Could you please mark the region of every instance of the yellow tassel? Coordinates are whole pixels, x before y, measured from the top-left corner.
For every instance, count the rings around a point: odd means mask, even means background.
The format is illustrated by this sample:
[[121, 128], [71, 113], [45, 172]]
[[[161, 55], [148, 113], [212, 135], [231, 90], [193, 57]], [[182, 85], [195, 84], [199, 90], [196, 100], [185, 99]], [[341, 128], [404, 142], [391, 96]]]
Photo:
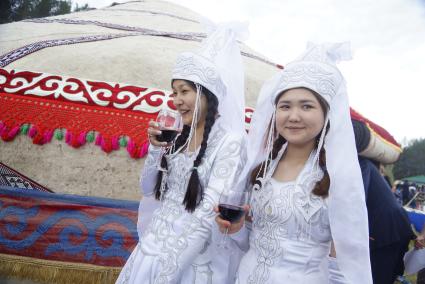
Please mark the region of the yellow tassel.
[[4, 254], [0, 254], [0, 277], [13, 278], [30, 280], [43, 283], [54, 284], [102, 284], [115, 283], [122, 268], [123, 267], [108, 267], [86, 264], [45, 260], [27, 257]]

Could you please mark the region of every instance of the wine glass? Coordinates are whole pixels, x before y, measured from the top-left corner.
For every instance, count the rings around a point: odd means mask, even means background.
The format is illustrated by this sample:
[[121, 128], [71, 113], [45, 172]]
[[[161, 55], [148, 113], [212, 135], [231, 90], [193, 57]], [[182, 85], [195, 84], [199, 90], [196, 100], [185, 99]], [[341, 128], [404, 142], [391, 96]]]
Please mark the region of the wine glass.
[[[222, 193], [219, 200], [218, 210], [219, 208], [220, 217], [224, 220], [228, 221], [233, 224], [239, 222], [242, 217], [244, 217], [245, 213], [243, 206], [247, 203], [247, 192], [243, 190], [231, 190]], [[227, 243], [228, 235], [228, 228], [226, 228], [223, 236], [221, 240], [217, 246], [224, 249], [228, 249]]]
[[162, 165], [162, 158], [170, 148], [171, 144], [182, 130], [183, 126], [181, 115], [178, 111], [166, 108], [162, 108], [159, 112], [156, 121], [162, 134], [156, 135], [156, 140], [160, 142], [167, 142], [166, 146], [162, 147], [161, 152], [158, 158], [157, 165], [158, 171], [166, 172], [166, 169]]
[[156, 136], [156, 139], [160, 142], [164, 142], [171, 143], [182, 130], [183, 125], [181, 116], [179, 112], [168, 108], [162, 108], [158, 114], [156, 121], [162, 134]]

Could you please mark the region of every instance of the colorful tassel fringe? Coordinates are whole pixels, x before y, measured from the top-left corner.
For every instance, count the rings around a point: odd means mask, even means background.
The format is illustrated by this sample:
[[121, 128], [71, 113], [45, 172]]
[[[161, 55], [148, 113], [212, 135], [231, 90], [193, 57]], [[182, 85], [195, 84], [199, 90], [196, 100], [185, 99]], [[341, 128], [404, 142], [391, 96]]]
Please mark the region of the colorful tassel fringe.
[[145, 157], [148, 151], [149, 143], [145, 141], [142, 145], [138, 145], [126, 136], [115, 137], [105, 137], [98, 133], [97, 136], [95, 131], [82, 132], [77, 135], [68, 130], [66, 130], [64, 135], [64, 130], [60, 128], [53, 130], [43, 130], [27, 123], [9, 128], [4, 122], [0, 121], [0, 136], [3, 141], [11, 141], [20, 133], [29, 136], [34, 144], [41, 145], [48, 143], [54, 138], [60, 141], [64, 139], [67, 144], [75, 148], [78, 148], [87, 143], [94, 143], [107, 153], [117, 150], [121, 148], [126, 148], [130, 156], [135, 159]]

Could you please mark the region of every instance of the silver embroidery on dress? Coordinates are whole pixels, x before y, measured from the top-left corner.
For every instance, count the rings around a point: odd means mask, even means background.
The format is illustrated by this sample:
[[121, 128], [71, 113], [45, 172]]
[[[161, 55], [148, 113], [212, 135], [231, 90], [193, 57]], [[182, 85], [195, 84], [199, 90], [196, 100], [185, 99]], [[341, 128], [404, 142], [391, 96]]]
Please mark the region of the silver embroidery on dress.
[[[237, 176], [241, 172], [246, 159], [246, 154], [240, 140], [222, 142], [227, 138], [225, 130], [218, 124], [213, 126], [208, 142], [208, 146], [201, 164], [198, 168], [198, 172], [201, 183], [208, 186], [208, 190], [205, 190], [204, 199], [197, 209], [191, 214], [187, 212], [182, 204], [187, 186], [187, 182], [197, 153], [180, 153], [172, 157], [167, 157], [169, 172], [167, 179], [168, 189], [160, 206], [154, 213], [151, 221], [143, 236], [152, 234], [160, 250], [158, 256], [160, 264], [160, 270], [155, 280], [155, 284], [169, 283], [178, 274], [179, 270], [185, 269], [180, 267], [179, 258], [189, 245], [188, 239], [196, 230], [209, 230], [215, 215], [213, 208], [217, 203], [219, 194], [233, 184], [233, 176]], [[210, 177], [221, 182], [214, 186], [209, 184]], [[210, 241], [206, 238], [203, 251], [207, 250]], [[206, 267], [202, 273], [209, 273]], [[143, 238], [141, 242], [143, 252]], [[217, 147], [221, 148], [218, 154]], [[180, 217], [179, 224], [175, 225]]]
[[312, 236], [311, 231], [319, 232], [326, 238], [330, 231], [326, 202], [323, 198], [315, 195], [311, 192], [316, 182], [321, 179], [323, 175], [322, 171], [316, 169], [302, 175], [297, 183], [291, 182], [287, 183], [283, 183], [272, 180], [267, 180], [260, 190], [254, 190], [252, 194], [253, 232], [251, 242], [257, 255], [257, 264], [248, 278], [248, 283], [253, 284], [266, 283], [270, 276], [269, 269], [286, 253], [280, 243], [285, 239], [305, 241], [314, 241], [316, 236]]

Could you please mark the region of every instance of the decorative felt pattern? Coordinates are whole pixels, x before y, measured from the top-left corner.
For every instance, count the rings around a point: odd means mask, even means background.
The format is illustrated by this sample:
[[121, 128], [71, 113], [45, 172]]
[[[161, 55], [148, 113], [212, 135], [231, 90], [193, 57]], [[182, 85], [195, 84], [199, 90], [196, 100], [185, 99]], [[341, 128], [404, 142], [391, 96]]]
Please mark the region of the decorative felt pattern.
[[94, 142], [107, 153], [125, 146], [131, 157], [136, 158], [143, 157], [147, 151], [148, 143], [146, 130], [149, 121], [156, 118], [157, 114], [162, 107], [174, 108], [171, 98], [162, 90], [122, 84], [93, 81], [35, 72], [0, 69], [0, 135], [3, 141], [11, 141], [19, 133], [28, 134], [32, 139], [34, 144], [41, 145], [50, 142], [53, 137], [60, 140], [64, 138], [69, 145], [77, 148], [88, 142]]
[[3, 187], [0, 191], [0, 253], [64, 262], [73, 262], [105, 266], [118, 267], [123, 265], [138, 241], [137, 228], [137, 222], [138, 202], [79, 196], [55, 194], [44, 192], [7, 188]]
[[34, 190], [46, 192], [52, 192], [52, 191], [27, 177], [11, 168], [4, 164], [0, 162], [0, 187], [5, 186], [13, 188], [21, 189]]

